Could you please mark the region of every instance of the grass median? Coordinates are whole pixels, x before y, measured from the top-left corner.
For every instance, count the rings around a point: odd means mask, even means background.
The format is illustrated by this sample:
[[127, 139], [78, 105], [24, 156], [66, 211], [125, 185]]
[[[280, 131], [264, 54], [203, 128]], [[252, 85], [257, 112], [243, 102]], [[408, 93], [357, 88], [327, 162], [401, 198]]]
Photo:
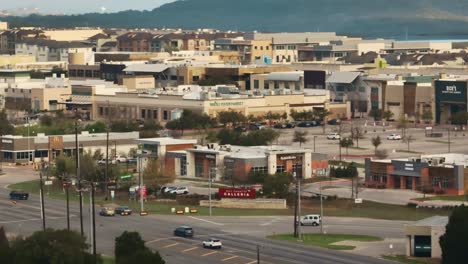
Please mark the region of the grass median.
[[269, 236], [268, 238], [276, 240], [280, 240], [295, 243], [312, 246], [316, 246], [336, 250], [353, 250], [356, 246], [346, 245], [338, 245], [334, 243], [346, 241], [372, 242], [377, 241], [382, 241], [382, 238], [371, 236], [358, 235], [336, 234], [302, 234], [302, 241], [298, 241], [298, 239], [291, 234], [279, 234], [277, 235]]
[[[422, 219], [436, 215], [450, 215], [452, 209], [444, 208], [417, 208], [399, 205], [383, 204], [364, 200], [362, 204], [355, 204], [353, 199], [325, 199], [323, 202], [324, 216], [368, 218], [376, 219], [395, 220], [413, 221]], [[206, 207], [179, 204], [175, 201], [161, 201], [149, 200], [145, 205], [145, 210], [153, 214], [172, 214], [171, 209], [183, 210], [187, 207], [198, 210], [197, 215], [204, 216], [209, 215], [209, 209]], [[220, 216], [281, 216], [286, 215], [290, 216], [294, 213], [292, 209], [275, 210], [273, 209], [239, 209], [213, 208], [213, 215]], [[320, 212], [320, 199], [302, 198], [302, 210], [303, 214], [315, 214]], [[38, 181], [30, 181], [9, 185], [10, 189], [25, 191], [34, 194], [39, 194], [39, 185]], [[126, 192], [119, 192], [112, 203], [120, 205], [127, 205], [136, 211], [139, 211], [140, 206], [138, 201], [130, 200]], [[46, 197], [64, 200], [66, 197], [63, 188], [57, 183], [49, 187], [45, 186]], [[104, 200], [104, 194], [98, 191], [95, 196], [97, 205], [103, 205], [112, 202]], [[70, 201], [78, 201], [78, 194], [74, 188], [70, 188]], [[85, 201], [89, 201], [89, 195], [85, 193], [84, 197]]]
[[455, 201], [464, 202], [468, 202], [468, 195], [452, 196], [445, 196], [441, 195], [443, 196], [434, 196], [423, 198], [414, 198], [421, 201]]

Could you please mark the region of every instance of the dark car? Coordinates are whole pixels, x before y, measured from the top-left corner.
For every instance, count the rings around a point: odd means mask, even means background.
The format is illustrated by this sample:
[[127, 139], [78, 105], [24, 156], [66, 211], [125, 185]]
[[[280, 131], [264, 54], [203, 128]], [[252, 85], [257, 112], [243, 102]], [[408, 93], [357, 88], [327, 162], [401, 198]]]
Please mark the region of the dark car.
[[122, 207], [117, 207], [115, 210], [115, 214], [118, 214], [123, 216], [126, 215], [130, 215], [132, 214], [132, 210], [127, 206], [120, 206]]
[[259, 123], [252, 123], [254, 124], [250, 124], [249, 127], [250, 130], [260, 130], [265, 128], [265, 126]]
[[301, 122], [296, 126], [301, 127], [311, 127], [313, 126], [312, 122], [308, 121], [303, 121], [305, 122]]
[[287, 124], [282, 123], [278, 123], [274, 125], [274, 128], [278, 129], [282, 129], [287, 128]]
[[29, 193], [21, 191], [11, 191], [9, 195], [11, 200], [28, 200], [29, 196]]
[[287, 123], [286, 126], [286, 128], [295, 128], [296, 124], [295, 126], [295, 123]]
[[340, 120], [338, 119], [332, 119], [327, 122], [329, 125], [336, 125], [340, 123]]
[[192, 237], [194, 236], [194, 232], [192, 227], [188, 226], [180, 226], [174, 230], [174, 234], [175, 236], [186, 237]]
[[126, 162], [130, 164], [136, 164], [137, 162], [137, 158], [127, 158]]

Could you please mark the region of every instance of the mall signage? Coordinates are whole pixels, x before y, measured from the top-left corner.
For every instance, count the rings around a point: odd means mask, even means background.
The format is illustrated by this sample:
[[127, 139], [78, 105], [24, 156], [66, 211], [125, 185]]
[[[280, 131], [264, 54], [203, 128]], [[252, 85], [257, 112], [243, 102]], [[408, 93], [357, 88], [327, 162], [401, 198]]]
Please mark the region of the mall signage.
[[247, 199], [255, 199], [256, 197], [256, 190], [254, 189], [248, 189], [230, 188], [219, 188], [218, 192], [220, 198], [228, 198]]
[[281, 155], [280, 160], [284, 160], [282, 161], [287, 160], [294, 160], [298, 157], [294, 156], [282, 156]]

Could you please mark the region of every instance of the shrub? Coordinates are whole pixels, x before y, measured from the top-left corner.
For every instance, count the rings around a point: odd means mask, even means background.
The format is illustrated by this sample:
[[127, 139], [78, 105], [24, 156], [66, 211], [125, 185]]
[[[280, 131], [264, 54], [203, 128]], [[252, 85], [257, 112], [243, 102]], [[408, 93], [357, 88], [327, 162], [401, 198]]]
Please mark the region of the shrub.
[[413, 208], [417, 208], [418, 204], [413, 202], [408, 202], [407, 205], [407, 207]]
[[180, 195], [175, 198], [178, 204], [181, 205], [188, 205], [197, 206], [199, 205], [201, 200], [206, 200], [210, 198], [206, 195], [192, 194], [188, 195]]
[[378, 149], [376, 150], [375, 151], [375, 155], [377, 158], [384, 159], [388, 157], [388, 153], [387, 150], [383, 149]]

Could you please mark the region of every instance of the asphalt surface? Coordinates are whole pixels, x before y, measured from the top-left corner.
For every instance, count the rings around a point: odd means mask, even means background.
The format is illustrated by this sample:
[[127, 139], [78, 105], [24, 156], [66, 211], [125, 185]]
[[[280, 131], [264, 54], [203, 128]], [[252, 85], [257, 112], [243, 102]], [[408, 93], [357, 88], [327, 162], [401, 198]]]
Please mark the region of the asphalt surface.
[[[257, 245], [261, 263], [312, 263], [323, 264], [394, 263], [389, 261], [343, 252], [286, 243], [267, 239], [267, 235], [278, 233], [290, 233], [292, 228], [292, 217], [204, 217], [165, 215], [150, 215], [143, 217], [135, 214], [128, 216], [102, 217], [96, 214], [96, 227], [97, 249], [99, 253], [112, 256], [115, 238], [124, 231], [136, 231], [140, 232], [150, 248], [160, 251], [168, 263], [215, 263], [250, 264], [257, 263]], [[8, 199], [9, 190], [5, 189], [6, 185], [19, 181], [29, 180], [35, 178], [32, 172], [25, 168], [6, 168], [6, 175], [0, 176], [0, 225], [4, 226], [8, 234], [17, 235], [27, 235], [42, 229], [42, 221], [40, 217], [40, 204], [38, 195], [31, 195], [30, 200], [14, 203]], [[343, 233], [376, 235], [382, 237], [401, 238], [404, 222], [343, 218], [330, 218], [324, 217], [324, 230], [329, 233]], [[45, 198], [46, 216], [46, 226], [55, 229], [66, 228], [65, 201], [49, 199]], [[195, 230], [195, 237], [191, 239], [173, 237], [173, 231], [178, 225], [190, 224]], [[220, 250], [202, 249], [201, 240], [213, 237], [221, 239], [224, 247]], [[71, 203], [71, 228], [80, 231], [78, 203]], [[90, 223], [89, 204], [84, 207], [84, 232], [89, 238]], [[319, 232], [319, 228], [308, 227], [303, 231], [312, 233]], [[100, 208], [96, 208], [97, 214]]]

